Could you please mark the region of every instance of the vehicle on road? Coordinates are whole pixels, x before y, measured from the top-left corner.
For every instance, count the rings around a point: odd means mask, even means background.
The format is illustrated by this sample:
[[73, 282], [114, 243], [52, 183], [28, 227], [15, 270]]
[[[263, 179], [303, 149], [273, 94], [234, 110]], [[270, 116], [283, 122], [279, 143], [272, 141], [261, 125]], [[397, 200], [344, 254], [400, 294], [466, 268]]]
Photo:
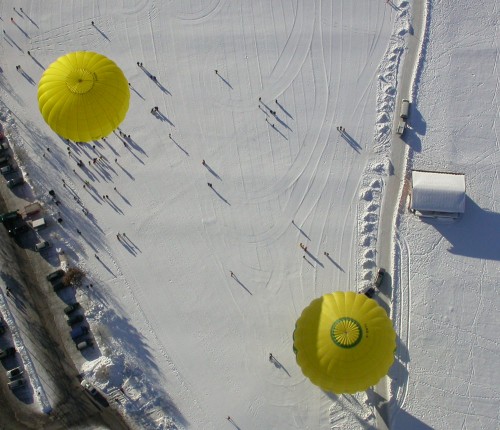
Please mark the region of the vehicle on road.
[[69, 287], [70, 286], [65, 283], [64, 283], [62, 279], [59, 279], [52, 283], [54, 293], [55, 292], [57, 292], [65, 288]]
[[376, 288], [380, 288], [381, 285], [383, 281], [385, 274], [385, 269], [381, 268], [379, 268], [379, 269], [376, 276], [374, 284]]
[[76, 315], [74, 315], [68, 318], [68, 320], [66, 321], [69, 326], [72, 326], [84, 320], [84, 316], [80, 314]]
[[57, 279], [61, 277], [65, 274], [65, 271], [61, 269], [59, 269], [55, 271], [46, 276], [47, 281], [52, 281]]
[[5, 333], [6, 329], [6, 327], [2, 317], [0, 317], [0, 335], [3, 335]]
[[9, 389], [13, 390], [24, 386], [25, 384], [25, 380], [22, 378], [9, 382], [8, 385]]
[[14, 347], [9, 347], [3, 350], [0, 350], [0, 359], [4, 359], [10, 356], [15, 354], [16, 350]]
[[402, 121], [399, 121], [396, 131], [396, 134], [400, 136], [402, 136], [404, 133], [406, 126], [406, 122], [401, 120]]
[[408, 118], [409, 112], [410, 103], [408, 99], [403, 99], [401, 105], [400, 116], [401, 118], [406, 120]]
[[24, 178], [21, 176], [17, 176], [19, 177], [13, 178], [7, 181], [7, 187], [9, 188], [13, 188], [20, 185], [24, 184]]
[[0, 166], [3, 165], [7, 164], [9, 162], [10, 156], [9, 154], [4, 154], [4, 155], [0, 157]]
[[64, 308], [64, 313], [67, 315], [71, 314], [73, 312], [79, 308], [80, 306], [81, 305], [77, 302], [74, 303], [69, 305]]
[[85, 379], [82, 379], [81, 384], [81, 385], [87, 392], [93, 396], [95, 396], [97, 393], [97, 389], [94, 387], [93, 387], [91, 383]]
[[6, 373], [9, 380], [13, 380], [23, 374], [23, 370], [19, 367], [17, 367], [7, 371]]
[[93, 344], [92, 340], [88, 339], [86, 339], [76, 344], [76, 348], [80, 351], [81, 351], [89, 347], [92, 347], [93, 345]]
[[39, 252], [46, 248], [50, 247], [50, 243], [47, 241], [40, 241], [40, 242], [36, 244], [34, 250], [36, 251], [34, 252]]
[[89, 333], [89, 329], [87, 326], [83, 325], [75, 328], [70, 332], [70, 334], [73, 340], [76, 341], [80, 339], [84, 336]]

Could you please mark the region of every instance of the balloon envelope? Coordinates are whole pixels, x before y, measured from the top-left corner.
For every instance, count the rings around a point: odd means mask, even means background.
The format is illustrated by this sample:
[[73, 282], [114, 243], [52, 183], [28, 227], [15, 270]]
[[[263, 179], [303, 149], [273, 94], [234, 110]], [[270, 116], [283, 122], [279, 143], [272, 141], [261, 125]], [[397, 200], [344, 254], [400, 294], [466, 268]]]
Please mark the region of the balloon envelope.
[[86, 142], [104, 137], [111, 133], [124, 119], [129, 107], [130, 93], [128, 82], [120, 68], [112, 61], [103, 55], [93, 52], [85, 52], [79, 51], [62, 56], [49, 66], [40, 79], [38, 90], [39, 109], [44, 119], [51, 129], [61, 136], [75, 141]]
[[339, 394], [362, 391], [375, 384], [387, 373], [394, 360], [394, 351], [396, 347], [396, 335], [391, 322], [384, 309], [373, 300], [364, 295], [351, 292], [335, 292], [314, 300], [305, 308], [297, 321], [294, 333], [294, 350], [296, 354], [296, 360], [303, 372], [314, 384], [327, 391]]

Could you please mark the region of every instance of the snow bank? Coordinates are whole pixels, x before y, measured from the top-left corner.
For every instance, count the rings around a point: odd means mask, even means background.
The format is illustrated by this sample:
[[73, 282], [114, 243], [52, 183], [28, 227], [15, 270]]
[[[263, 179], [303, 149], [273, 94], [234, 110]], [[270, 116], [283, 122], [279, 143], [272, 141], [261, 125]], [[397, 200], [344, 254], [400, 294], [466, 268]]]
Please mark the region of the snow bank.
[[372, 283], [377, 263], [377, 257], [378, 227], [380, 219], [380, 212], [384, 190], [385, 181], [390, 173], [390, 154], [393, 131], [392, 127], [397, 94], [398, 76], [405, 45], [405, 37], [409, 30], [410, 25], [409, 6], [408, 2], [401, 2], [397, 10], [393, 33], [386, 51], [378, 70], [376, 110], [376, 121], [374, 133], [374, 141], [373, 156], [362, 175], [360, 187], [360, 199], [357, 206], [357, 234], [358, 238], [357, 257], [359, 267], [357, 283], [360, 291]]

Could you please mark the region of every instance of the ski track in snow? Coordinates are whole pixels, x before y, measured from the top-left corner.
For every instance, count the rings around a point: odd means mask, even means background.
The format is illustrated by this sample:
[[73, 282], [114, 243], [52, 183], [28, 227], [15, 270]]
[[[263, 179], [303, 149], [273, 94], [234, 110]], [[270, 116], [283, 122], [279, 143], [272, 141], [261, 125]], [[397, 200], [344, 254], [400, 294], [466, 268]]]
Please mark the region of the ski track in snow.
[[[37, 31], [29, 43], [48, 59], [67, 50], [64, 42], [76, 34], [85, 47], [112, 53], [115, 45], [128, 53], [122, 59], [132, 84], [130, 119], [122, 127], [141, 143], [146, 142], [144, 154], [130, 146], [124, 150], [118, 136], [110, 136], [111, 145], [118, 144], [108, 163], [117, 173], [107, 178], [106, 169], [93, 171], [92, 185], [100, 189], [114, 180], [136, 207], [146, 208], [149, 226], [140, 224], [141, 237], [154, 237], [165, 211], [164, 194], [157, 195], [142, 183], [138, 173], [143, 163], [152, 164], [159, 144], [166, 147], [166, 166], [176, 173], [164, 180], [175, 181], [174, 175], [190, 178], [183, 183], [195, 188], [196, 197], [192, 209], [201, 216], [202, 248], [210, 251], [215, 286], [222, 282], [229, 299], [221, 298], [223, 305], [233, 306], [242, 322], [250, 317], [248, 308], [264, 319], [267, 301], [289, 300], [283, 311], [291, 327], [305, 305], [317, 296], [335, 289], [353, 289], [370, 280], [375, 264], [378, 215], [386, 172], [395, 82], [403, 34], [398, 33], [405, 20], [405, 7], [398, 12], [394, 28], [399, 37], [393, 37], [378, 72], [376, 132], [370, 140], [364, 120], [371, 118], [373, 87], [370, 76], [383, 51], [383, 35], [388, 26], [379, 6], [376, 21], [369, 21], [369, 31], [357, 24], [351, 31], [353, 9], [341, 3], [339, 9], [319, 3], [282, 5], [284, 24], [279, 19], [280, 11], [272, 9], [272, 18], [267, 17], [262, 3], [251, 2], [245, 10], [271, 22], [275, 34], [264, 41], [248, 35], [257, 33], [259, 22], [250, 17], [228, 25], [229, 31], [216, 41], [218, 17], [237, 6], [226, 1], [213, 1], [200, 10], [186, 11], [182, 2], [172, 2], [168, 25], [183, 32], [168, 45], [169, 29], [165, 27], [166, 4], [143, 1], [124, 11], [125, 21], [118, 16], [95, 19], [105, 38], [88, 28], [89, 17], [84, 14], [48, 32]], [[174, 341], [150, 314], [153, 305], [148, 299], [147, 283], [133, 273], [134, 262], [114, 239], [114, 229], [134, 227], [108, 214], [109, 206], [83, 191], [70, 169], [61, 167], [69, 193], [78, 197], [67, 205], [78, 214], [79, 223], [89, 222], [103, 230], [92, 233], [103, 262], [111, 264], [113, 275], [107, 274], [93, 259], [84, 237], [74, 242], [63, 237], [62, 244], [81, 260], [77, 261], [95, 279], [122, 284], [127, 293], [120, 302], [144, 329], [163, 360], [163, 370], [174, 375], [183, 392], [168, 392], [188, 406], [191, 423], [206, 428], [219, 428], [204, 387], [200, 392], [179, 357]], [[373, 424], [373, 412], [363, 395], [338, 397], [332, 404], [329, 398], [309, 387], [293, 367], [293, 360], [284, 352], [291, 350], [290, 332], [266, 340], [266, 345], [245, 346], [249, 355], [271, 346], [281, 353], [286, 371], [275, 368], [263, 386], [285, 389], [301, 388], [312, 395], [287, 422], [303, 429], [320, 419], [322, 428], [339, 428], [346, 423], [355, 428], [359, 419]], [[188, 255], [187, 246], [172, 237], [156, 237], [156, 248], [151, 252], [142, 240], [135, 238], [144, 251], [142, 258], [153, 258], [156, 249], [162, 251], [172, 270]], [[157, 403], [145, 401], [140, 410], [155, 419], [139, 418], [144, 428], [184, 428], [181, 421]], [[196, 29], [205, 27], [214, 40], [208, 55], [201, 55], [202, 70], [188, 70], [183, 52], [191, 49]], [[279, 401], [253, 400], [247, 410], [257, 424], [262, 413], [274, 422], [268, 404], [294, 410], [304, 400], [290, 395]], [[193, 120], [192, 141], [189, 137], [190, 113], [186, 103], [176, 103], [176, 97], [194, 98], [196, 90], [204, 90], [202, 105], [211, 121]], [[212, 123], [218, 128], [221, 136], [232, 136], [235, 128], [254, 122], [247, 130], [254, 134], [247, 141], [245, 136], [222, 149], [223, 142], [217, 142]], [[24, 166], [33, 178], [31, 184], [39, 196], [49, 181], [27, 159]], [[113, 320], [97, 302], [87, 312], [92, 325], [113, 324]], [[172, 124], [162, 123], [147, 114], [152, 104], [161, 105]], [[146, 68], [170, 91], [162, 93], [134, 63], [143, 60]], [[340, 121], [360, 148], [355, 150], [332, 126]], [[216, 364], [234, 379], [231, 358], [217, 357]], [[204, 156], [220, 178], [205, 170], [191, 174]], [[363, 84], [357, 91], [346, 90], [346, 85], [356, 73]], [[257, 109], [259, 95], [264, 105], [276, 110], [278, 119]], [[152, 388], [131, 379], [129, 389], [148, 393]], [[164, 51], [177, 52], [183, 65], [171, 64]], [[10, 127], [13, 140], [24, 139], [15, 120]], [[366, 54], [346, 67], [341, 58], [351, 58], [353, 52]], [[189, 298], [180, 285], [172, 304]], [[300, 241], [308, 244], [307, 261], [301, 258]], [[117, 155], [129, 176], [110, 161]], [[121, 398], [123, 407], [134, 416], [134, 406]], [[129, 215], [133, 209], [120, 202], [115, 205]], [[261, 173], [263, 164], [274, 175], [272, 180]], [[63, 150], [58, 152], [56, 162], [67, 163]], [[237, 273], [237, 282], [225, 277], [231, 269]], [[107, 385], [106, 390], [115, 397], [117, 386]], [[140, 361], [126, 356], [129, 364], [140, 367]], [[30, 117], [31, 111], [15, 108], [23, 116]], [[120, 350], [109, 358], [119, 364]], [[80, 213], [86, 208], [92, 214], [88, 220]], [[227, 84], [213, 73], [218, 67]], [[206, 333], [215, 338], [218, 332], [208, 327]], [[290, 281], [300, 292], [282, 286]], [[94, 371], [91, 362], [85, 368], [90, 377]], [[206, 181], [214, 182], [214, 191], [207, 189]], [[234, 406], [243, 415], [243, 401]], [[165, 137], [170, 131], [178, 146]], [[232, 380], [227, 387], [243, 388]], [[151, 134], [140, 134], [143, 127], [148, 127]], [[325, 18], [321, 8], [332, 11]], [[253, 371], [264, 372], [260, 363]], [[256, 328], [249, 337], [261, 335]], [[11, 103], [15, 90], [8, 90]], [[332, 261], [322, 255], [327, 249]], [[216, 158], [227, 150], [227, 158]], [[273, 121], [276, 130], [263, 120]], [[99, 233], [112, 239], [98, 239]], [[243, 368], [254, 363], [244, 360]], [[249, 62], [241, 66], [243, 55]], [[213, 348], [206, 353], [217, 356]], [[359, 40], [369, 36], [370, 42]]]

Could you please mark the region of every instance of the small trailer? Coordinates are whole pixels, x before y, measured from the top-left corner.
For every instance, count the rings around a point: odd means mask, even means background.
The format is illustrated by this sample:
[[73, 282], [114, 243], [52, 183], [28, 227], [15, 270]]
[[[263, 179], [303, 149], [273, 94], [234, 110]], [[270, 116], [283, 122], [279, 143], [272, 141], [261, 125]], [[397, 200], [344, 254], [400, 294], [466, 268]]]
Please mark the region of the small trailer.
[[32, 228], [36, 231], [41, 229], [47, 226], [47, 225], [44, 218], [42, 217], [39, 218], [31, 221], [31, 224]]

